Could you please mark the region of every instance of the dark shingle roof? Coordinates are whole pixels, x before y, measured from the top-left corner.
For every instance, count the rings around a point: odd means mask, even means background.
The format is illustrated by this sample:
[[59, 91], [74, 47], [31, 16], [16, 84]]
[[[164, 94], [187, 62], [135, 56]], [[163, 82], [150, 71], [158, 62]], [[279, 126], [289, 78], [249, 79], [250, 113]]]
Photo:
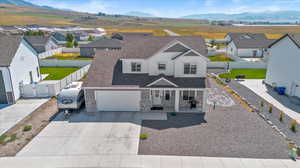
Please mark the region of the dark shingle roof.
[[300, 49], [300, 34], [296, 34], [288, 33], [290, 34], [286, 34], [280, 38], [276, 40], [268, 46], [270, 48], [275, 44], [280, 41], [286, 37], [289, 37]]
[[[128, 58], [131, 59], [137, 58], [144, 59], [148, 58], [152, 56], [161, 49], [169, 44], [175, 40], [179, 41], [203, 55], [206, 56], [207, 52], [203, 38], [197, 37], [156, 37], [134, 37], [126, 39], [123, 43], [122, 50], [111, 50], [107, 51], [103, 50], [97, 50], [96, 53], [95, 59], [94, 59], [88, 74], [84, 82], [84, 87], [103, 87], [134, 86], [144, 87], [154, 81], [162, 77], [162, 76], [150, 76], [147, 74], [122, 74], [121, 69], [120, 59]], [[166, 79], [176, 84], [181, 88], [201, 88], [205, 87], [205, 78], [177, 78], [169, 76], [163, 76]]]
[[52, 36], [55, 40], [60, 41], [66, 41], [66, 36], [64, 34], [57, 32], [52, 35]]
[[80, 45], [80, 48], [114, 48], [112, 49], [121, 48], [122, 46], [122, 42], [120, 40], [112, 39], [102, 39], [98, 40], [91, 42], [87, 44], [84, 44]]
[[45, 48], [46, 45], [49, 40], [49, 38], [48, 37], [38, 36], [24, 36], [24, 40], [26, 40], [32, 47], [37, 53], [41, 53], [45, 52], [46, 49]]
[[97, 55], [92, 64], [89, 71], [88, 75], [85, 80], [83, 86], [84, 87], [132, 87], [136, 86], [141, 87], [145, 87], [151, 83], [163, 77], [164, 78], [175, 84], [180, 88], [206, 88], [206, 78], [178, 78], [171, 76], [160, 75], [156, 76], [151, 76], [148, 74], [126, 74], [122, 73], [122, 63], [119, 59], [121, 52], [119, 51], [113, 51], [107, 52], [101, 51], [97, 51]]
[[15, 36], [5, 35], [0, 33], [0, 66], [9, 66], [17, 51], [22, 40], [22, 37], [20, 36]]
[[251, 33], [228, 33], [228, 37], [229, 35], [237, 48], [267, 48], [274, 40], [269, 39], [264, 35], [266, 34], [260, 33], [255, 33], [257, 34]]
[[138, 36], [142, 37], [149, 36], [153, 36], [153, 34], [151, 33], [116, 33], [112, 35], [111, 38], [121, 40], [127, 39], [125, 38], [129, 37], [134, 37]]
[[176, 40], [183, 43], [187, 46], [191, 48], [201, 54], [201, 55], [205, 56], [207, 55], [207, 51], [204, 39], [200, 37], [178, 36], [166, 36], [162, 37], [154, 36], [146, 36], [148, 37], [137, 36], [133, 37], [133, 36], [129, 38], [126, 38], [124, 42], [123, 41], [122, 52], [123, 50], [121, 58], [130, 58], [143, 59], [148, 58], [152, 56], [161, 49]]

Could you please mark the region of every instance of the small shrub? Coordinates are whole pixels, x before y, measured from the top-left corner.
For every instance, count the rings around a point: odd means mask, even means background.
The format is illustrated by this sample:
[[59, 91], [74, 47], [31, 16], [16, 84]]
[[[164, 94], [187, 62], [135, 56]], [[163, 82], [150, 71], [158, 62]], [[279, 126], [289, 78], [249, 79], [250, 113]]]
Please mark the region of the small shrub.
[[269, 113], [271, 113], [273, 112], [273, 106], [271, 105], [269, 105], [269, 111], [268, 109]]
[[280, 112], [279, 121], [282, 122], [284, 118], [284, 116], [283, 112]]
[[260, 105], [263, 109], [264, 105], [264, 103], [265, 102], [261, 101]]
[[17, 135], [15, 134], [13, 134], [9, 136], [8, 135], [4, 135], [0, 136], [0, 144], [3, 145], [7, 144], [7, 143], [15, 141], [17, 139]]
[[171, 116], [176, 116], [177, 115], [176, 112], [171, 112], [171, 114], [170, 112]]
[[31, 130], [32, 128], [32, 126], [31, 125], [27, 125], [23, 127], [23, 132], [26, 132]]
[[290, 130], [293, 132], [297, 132], [297, 128], [296, 128], [298, 123], [297, 122], [296, 120], [292, 120], [291, 123]]
[[149, 139], [148, 138], [148, 134], [144, 133], [140, 135], [140, 139], [143, 140]]

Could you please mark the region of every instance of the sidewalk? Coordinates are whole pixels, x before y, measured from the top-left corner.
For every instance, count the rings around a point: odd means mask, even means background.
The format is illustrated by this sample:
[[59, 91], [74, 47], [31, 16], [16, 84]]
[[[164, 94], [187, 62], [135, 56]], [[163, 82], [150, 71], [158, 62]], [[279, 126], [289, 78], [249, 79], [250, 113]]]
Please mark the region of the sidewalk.
[[27, 116], [30, 114], [43, 104], [47, 102], [50, 99], [25, 99], [23, 100], [18, 100], [16, 104], [5, 107], [0, 109], [0, 136], [10, 129], [11, 128], [16, 124], [22, 120]]
[[137, 155], [93, 155], [91, 156], [76, 156], [54, 157], [16, 157], [0, 158], [0, 162], [1, 168], [19, 168], [23, 167], [38, 168], [61, 168], [63, 167], [72, 168], [86, 167], [84, 168], [92, 167], [96, 167], [127, 168], [300, 168], [300, 161], [284, 160], [260, 159], [230, 158], [199, 157], [166, 156]]

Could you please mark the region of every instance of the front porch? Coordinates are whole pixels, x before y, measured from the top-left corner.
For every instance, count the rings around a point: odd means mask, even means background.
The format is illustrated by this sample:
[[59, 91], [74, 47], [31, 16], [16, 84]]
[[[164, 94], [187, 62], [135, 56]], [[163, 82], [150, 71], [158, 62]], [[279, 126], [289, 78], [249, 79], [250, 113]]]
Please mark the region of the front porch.
[[206, 94], [205, 89], [182, 89], [156, 88], [152, 88], [154, 89], [150, 89], [144, 90], [142, 91], [141, 106], [141, 111], [146, 112], [184, 112], [195, 113], [204, 112], [205, 100]]

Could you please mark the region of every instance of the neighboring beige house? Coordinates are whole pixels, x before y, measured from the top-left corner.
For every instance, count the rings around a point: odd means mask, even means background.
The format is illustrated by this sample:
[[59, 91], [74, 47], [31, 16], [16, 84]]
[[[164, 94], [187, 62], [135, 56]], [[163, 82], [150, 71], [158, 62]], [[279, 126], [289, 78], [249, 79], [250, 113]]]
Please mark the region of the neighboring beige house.
[[110, 111], [137, 111], [148, 112], [152, 111], [179, 112], [189, 112], [193, 111], [200, 112], [204, 112], [205, 106], [207, 86], [206, 78], [207, 66], [207, 50], [205, 44], [204, 39], [200, 37], [166, 37], [144, 36], [136, 36], [134, 37], [128, 37], [124, 40], [123, 45], [121, 50], [111, 50], [109, 51], [97, 50], [96, 55], [89, 72], [84, 82], [83, 87], [85, 92], [86, 104], [86, 108], [88, 112]]

